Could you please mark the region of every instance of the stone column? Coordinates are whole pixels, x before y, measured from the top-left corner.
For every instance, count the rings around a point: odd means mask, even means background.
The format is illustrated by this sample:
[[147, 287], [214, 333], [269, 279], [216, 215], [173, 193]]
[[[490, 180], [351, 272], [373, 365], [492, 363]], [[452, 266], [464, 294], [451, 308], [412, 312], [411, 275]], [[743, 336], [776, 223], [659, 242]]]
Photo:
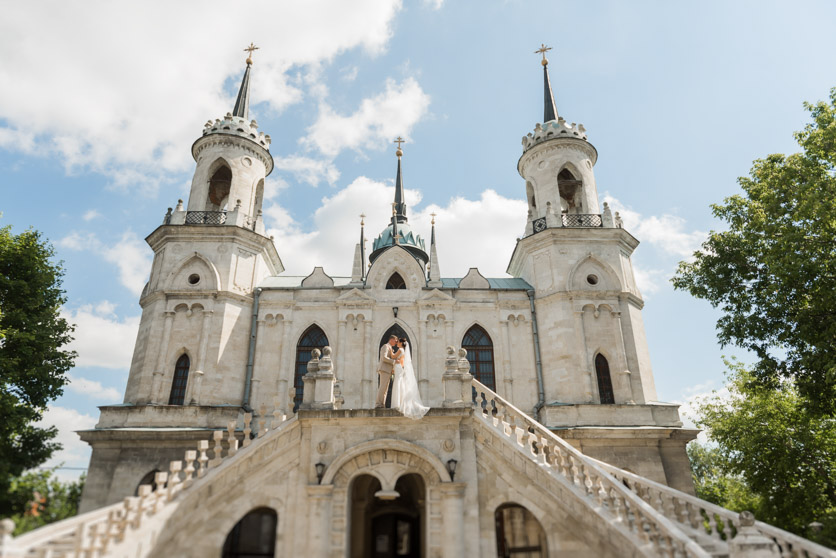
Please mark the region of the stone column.
[[448, 345], [457, 346], [459, 345], [453, 338], [453, 321], [451, 317], [445, 317], [445, 324], [446, 336]]
[[419, 344], [420, 360], [415, 367], [418, 375], [419, 392], [423, 401], [428, 401], [428, 394], [429, 380], [427, 376], [427, 372], [428, 362], [427, 358], [428, 350], [427, 348], [428, 340], [426, 333], [427, 329], [427, 319], [419, 319]]
[[[282, 326], [281, 343], [279, 350], [279, 357], [277, 360], [278, 369], [277, 374], [277, 396], [280, 402], [279, 409], [283, 411], [286, 409], [288, 415], [292, 412], [292, 405], [288, 404], [289, 394], [289, 390], [293, 388], [294, 361], [288, 361], [289, 356], [284, 353], [294, 353], [290, 344], [289, 338], [290, 334], [290, 325], [289, 320], [283, 318], [281, 321]], [[288, 363], [290, 369], [289, 380], [286, 374], [283, 376], [283, 363]]]
[[[513, 377], [511, 367], [511, 361], [510, 320], [502, 320], [501, 323], [503, 334], [502, 384], [503, 390], [499, 394], [510, 401], [514, 401], [513, 394]], [[499, 377], [497, 380], [497, 389], [499, 392], [500, 386]]]
[[149, 395], [149, 402], [153, 404], [162, 404], [160, 395], [162, 380], [165, 375], [165, 368], [167, 360], [168, 345], [170, 340], [172, 323], [175, 315], [174, 311], [168, 311], [164, 312], [165, 318], [163, 332], [160, 343], [160, 350], [157, 365], [153, 376], [151, 392]]
[[303, 379], [303, 398], [299, 408], [310, 409], [314, 401], [315, 393], [316, 376], [318, 372], [319, 356], [320, 358], [321, 353], [318, 349], [314, 349], [311, 353], [311, 358], [307, 364], [307, 371]]
[[335, 403], [334, 389], [335, 385], [336, 377], [331, 358], [331, 348], [327, 346], [323, 348], [321, 357], [318, 364], [318, 369], [314, 386], [314, 396], [313, 407], [319, 409], [334, 409]]
[[373, 398], [376, 393], [377, 385], [375, 381], [377, 362], [377, 353], [373, 347], [373, 341], [371, 337], [371, 329], [372, 325], [371, 320], [367, 319], [364, 322], [364, 334], [362, 346], [364, 346], [363, 363], [363, 404], [364, 408], [373, 408]]
[[[577, 337], [577, 347], [583, 347], [583, 356], [580, 368], [586, 374], [588, 381], [588, 386], [587, 393], [584, 394], [587, 399], [584, 403], [592, 403], [594, 395], [597, 391], [596, 381], [590, 361], [591, 357], [588, 351], [586, 340], [584, 317], [584, 309], [573, 312], [575, 316], [575, 329]], [[571, 300], [569, 304], [575, 304]]]
[[337, 373], [343, 374], [343, 380], [345, 380], [345, 363], [346, 327], [347, 321], [344, 319], [338, 319], [338, 354]]
[[465, 551], [463, 505], [466, 483], [441, 483], [440, 487], [442, 493], [443, 553], [444, 558], [459, 558], [466, 555]]
[[326, 558], [329, 554], [329, 537], [331, 529], [331, 505], [333, 485], [308, 485], [307, 490], [309, 503], [308, 526], [308, 545], [306, 558]]
[[213, 314], [213, 310], [203, 310], [203, 317], [201, 331], [200, 342], [197, 355], [197, 360], [194, 381], [191, 391], [190, 404], [199, 405], [201, 404], [202, 385], [205, 373], [206, 354], [208, 346], [208, 339], [210, 331], [210, 322]]
[[617, 348], [619, 355], [619, 364], [624, 369], [616, 371], [621, 389], [628, 395], [629, 399], [627, 402], [635, 403], [636, 399], [635, 391], [632, 384], [632, 375], [626, 361], [626, 351], [621, 323], [621, 311], [612, 311], [612, 317], [616, 328]]

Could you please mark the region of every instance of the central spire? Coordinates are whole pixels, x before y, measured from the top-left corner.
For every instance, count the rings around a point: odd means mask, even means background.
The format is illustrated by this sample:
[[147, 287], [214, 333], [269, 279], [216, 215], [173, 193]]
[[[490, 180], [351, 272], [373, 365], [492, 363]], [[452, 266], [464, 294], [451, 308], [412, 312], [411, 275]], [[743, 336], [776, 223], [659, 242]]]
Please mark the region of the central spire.
[[251, 43], [251, 45], [243, 50], [249, 54], [246, 60], [246, 68], [232, 114], [237, 117], [248, 119], [249, 105], [249, 93], [250, 71], [253, 62], [251, 57], [254, 50], [258, 50], [260, 48]]
[[394, 213], [393, 217], [400, 223], [407, 222], [405, 197], [404, 192], [402, 176], [401, 159], [403, 152], [400, 145], [405, 142], [400, 136], [392, 143], [397, 143], [398, 147], [396, 154], [398, 159], [394, 201]]
[[548, 64], [548, 60], [545, 53], [552, 49], [541, 43], [541, 47], [534, 52], [542, 55], [541, 63], [543, 67], [544, 77], [544, 118], [543, 123], [551, 121], [557, 120], [557, 113], [547, 68]]

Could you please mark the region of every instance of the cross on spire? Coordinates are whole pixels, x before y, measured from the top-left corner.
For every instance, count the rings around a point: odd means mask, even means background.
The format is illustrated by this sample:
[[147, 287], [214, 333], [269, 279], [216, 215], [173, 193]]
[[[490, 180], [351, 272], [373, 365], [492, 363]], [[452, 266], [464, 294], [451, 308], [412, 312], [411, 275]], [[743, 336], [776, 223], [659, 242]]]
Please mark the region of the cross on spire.
[[403, 152], [401, 148], [401, 144], [406, 142], [405, 141], [401, 136], [398, 136], [396, 140], [392, 142], [398, 144], [397, 152], [396, 150], [396, 155], [400, 158], [403, 154]]
[[246, 52], [248, 52], [248, 56], [246, 60], [247, 65], [252, 65], [252, 60], [251, 56], [254, 51], [259, 49], [260, 47], [255, 46], [253, 42], [250, 43], [249, 47], [248, 47], [243, 50]]
[[546, 52], [547, 52], [553, 49], [551, 47], [547, 47], [545, 44], [541, 44], [541, 47], [533, 53], [542, 54], [542, 59], [541, 64], [544, 66], [548, 65], [548, 61], [546, 57]]

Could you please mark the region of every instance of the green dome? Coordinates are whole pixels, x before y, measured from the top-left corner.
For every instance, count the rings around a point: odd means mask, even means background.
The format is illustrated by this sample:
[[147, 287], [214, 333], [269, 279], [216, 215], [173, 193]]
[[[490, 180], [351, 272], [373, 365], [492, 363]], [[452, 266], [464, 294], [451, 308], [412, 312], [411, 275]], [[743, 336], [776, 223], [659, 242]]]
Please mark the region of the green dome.
[[[425, 241], [421, 236], [413, 232], [407, 221], [397, 223], [397, 232], [399, 236], [399, 240], [398, 245], [406, 249], [425, 264], [430, 260], [425, 250]], [[393, 237], [393, 225], [390, 223], [373, 242], [373, 250], [369, 258], [372, 263], [382, 251], [395, 245], [395, 240]]]

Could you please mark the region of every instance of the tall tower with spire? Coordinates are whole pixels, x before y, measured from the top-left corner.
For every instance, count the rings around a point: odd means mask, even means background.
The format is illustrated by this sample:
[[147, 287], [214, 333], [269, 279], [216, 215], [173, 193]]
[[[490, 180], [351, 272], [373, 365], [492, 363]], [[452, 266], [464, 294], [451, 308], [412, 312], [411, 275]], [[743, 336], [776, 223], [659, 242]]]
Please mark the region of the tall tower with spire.
[[[111, 490], [125, 478], [133, 478], [149, 467], [148, 463], [179, 454], [184, 440], [195, 436], [195, 429], [222, 428], [231, 420], [236, 420], [240, 407], [248, 407], [252, 390], [252, 351], [249, 345], [250, 319], [259, 284], [265, 277], [280, 274], [284, 269], [272, 239], [266, 236], [261, 211], [265, 179], [274, 166], [269, 150], [270, 137], [259, 131], [255, 120], [249, 120], [249, 95], [253, 45], [249, 46], [244, 74], [233, 110], [217, 120], [207, 122], [201, 135], [191, 147], [196, 164], [187, 206], [180, 201], [146, 239], [154, 254], [150, 277], [139, 299], [142, 313], [123, 405], [101, 406], [101, 417], [96, 429], [82, 433], [82, 438], [92, 446], [93, 452], [82, 508], [88, 510], [114, 498]], [[153, 442], [142, 435], [143, 428], [160, 427]], [[143, 455], [142, 461], [129, 455]]]
[[[606, 203], [600, 210], [593, 169], [597, 159], [597, 150], [589, 143], [584, 125], [566, 122], [556, 111], [545, 53], [550, 50], [544, 45], [535, 52], [542, 55], [545, 94], [544, 121], [522, 139], [523, 152], [516, 166], [525, 183], [528, 211], [524, 236], [518, 240], [508, 268], [510, 275], [525, 279], [533, 288], [533, 304], [542, 320], [540, 327], [541, 362], [544, 388], [541, 419], [552, 428], [570, 428], [583, 425], [604, 428], [624, 427], [626, 414], [658, 414], [665, 410], [655, 404], [656, 393], [641, 313], [644, 304], [633, 274], [631, 255], [639, 243], [631, 234], [615, 222]], [[682, 425], [674, 414], [669, 426]]]

